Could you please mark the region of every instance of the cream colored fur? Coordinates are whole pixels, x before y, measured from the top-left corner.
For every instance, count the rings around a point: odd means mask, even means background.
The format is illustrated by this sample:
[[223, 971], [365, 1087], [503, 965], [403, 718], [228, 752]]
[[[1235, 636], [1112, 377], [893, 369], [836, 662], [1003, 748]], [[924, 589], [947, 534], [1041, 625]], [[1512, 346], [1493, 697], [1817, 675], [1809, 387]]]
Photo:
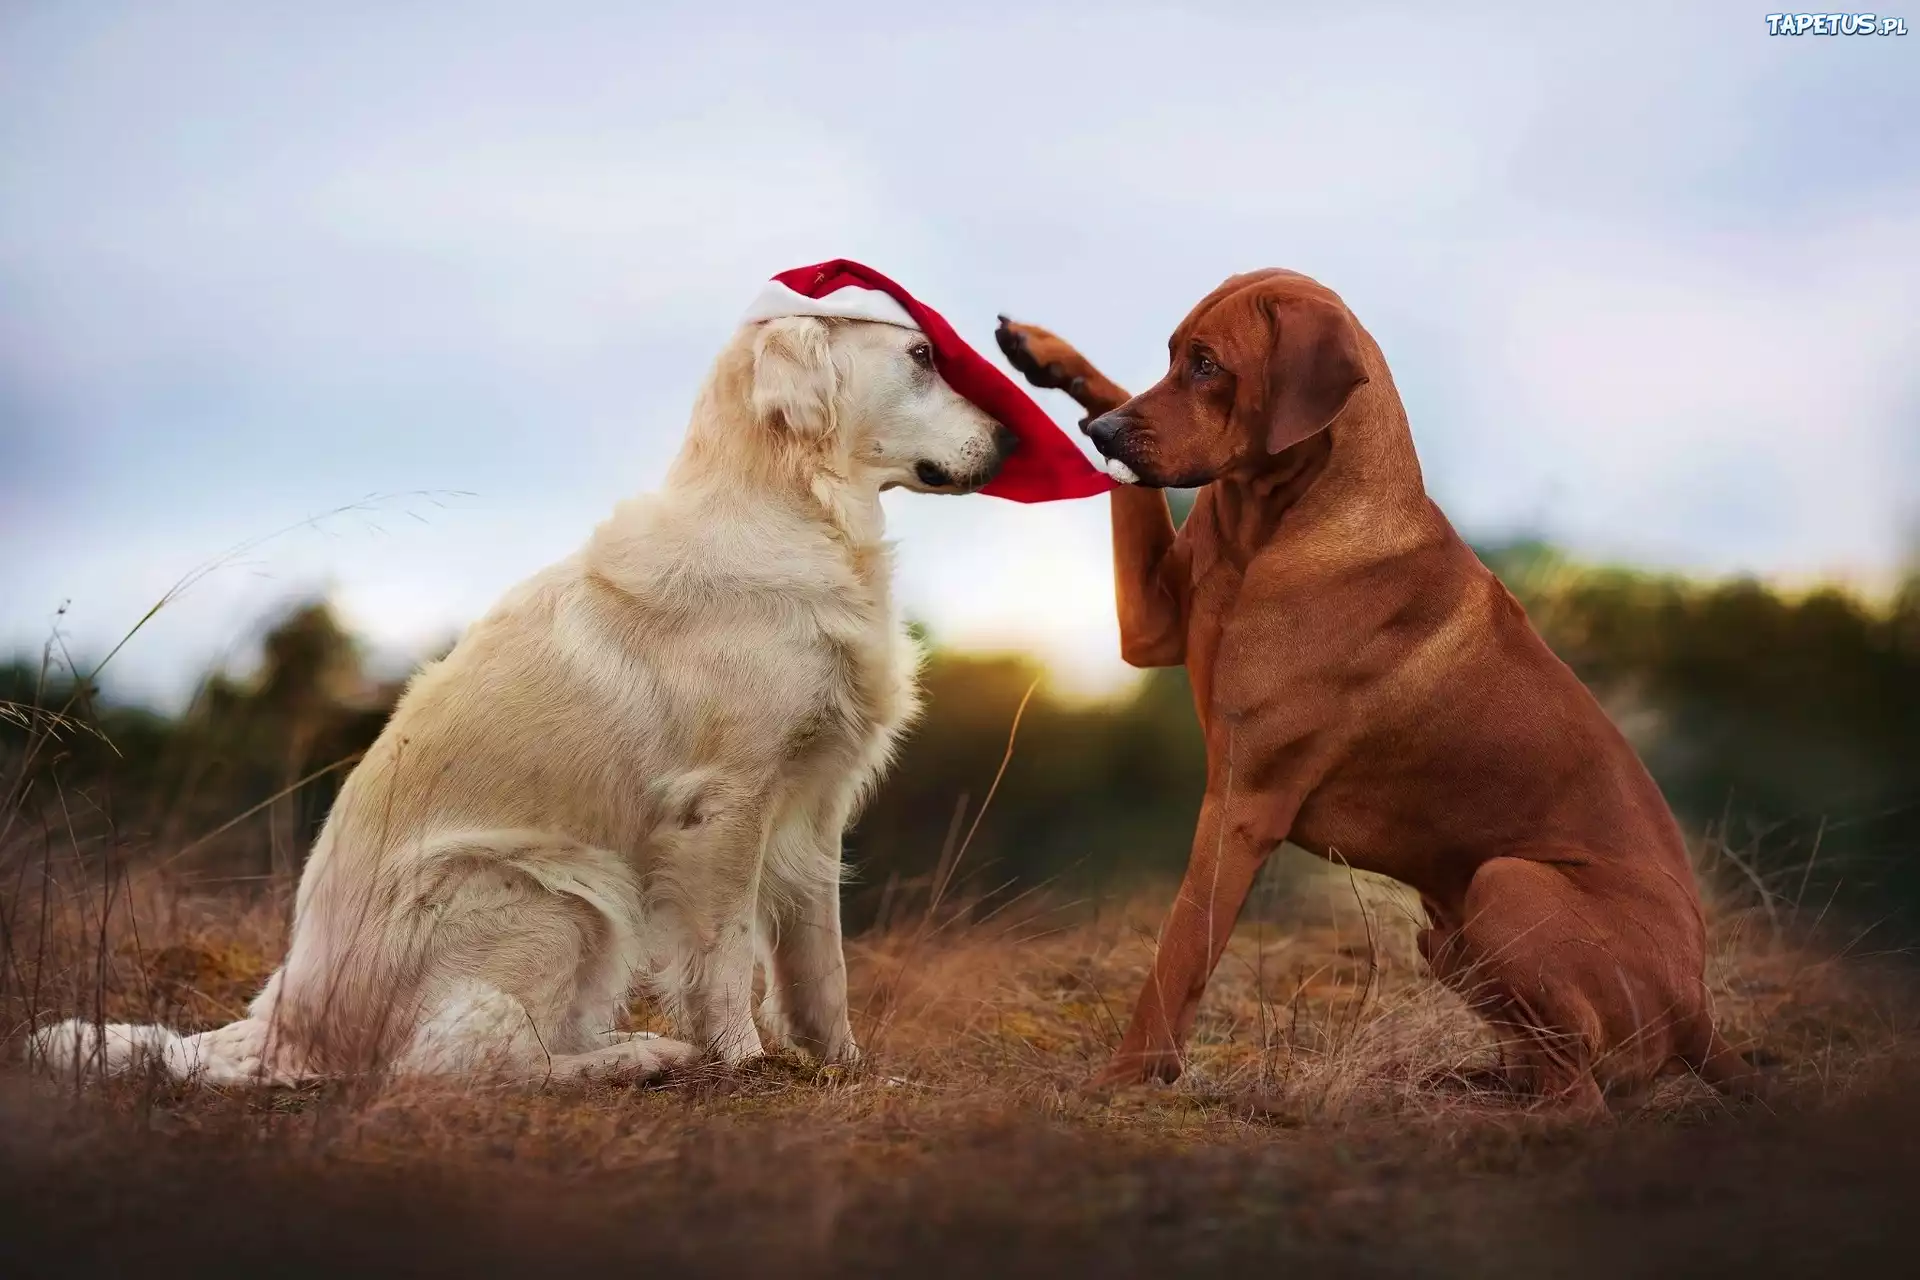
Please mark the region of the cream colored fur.
[[[288, 956], [239, 1023], [191, 1037], [152, 1027], [65, 1022], [37, 1037], [39, 1057], [56, 1067], [117, 1070], [149, 1057], [183, 1079], [288, 1081], [375, 1068], [542, 1078], [608, 1071], [647, 1076], [707, 1054], [735, 1064], [763, 1052], [750, 1001], [757, 959], [767, 971], [763, 1021], [778, 1041], [833, 1061], [853, 1058], [838, 905], [842, 833], [916, 709], [916, 652], [895, 615], [879, 493], [892, 485], [963, 492], [988, 480], [1004, 454], [1006, 434], [931, 373], [920, 334], [886, 324], [787, 317], [744, 327], [720, 355], [696, 403], [685, 443], [660, 492], [622, 503], [579, 552], [515, 587], [444, 659], [417, 674], [376, 743], [347, 780], [301, 877]], [[618, 1034], [612, 1027], [637, 985], [662, 996], [684, 1041]]]

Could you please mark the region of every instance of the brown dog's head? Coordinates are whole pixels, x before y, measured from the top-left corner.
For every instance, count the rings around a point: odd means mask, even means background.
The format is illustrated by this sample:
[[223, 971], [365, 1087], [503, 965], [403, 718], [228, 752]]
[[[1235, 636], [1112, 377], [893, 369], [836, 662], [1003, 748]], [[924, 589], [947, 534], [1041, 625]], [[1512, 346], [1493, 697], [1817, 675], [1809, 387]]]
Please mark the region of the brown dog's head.
[[1170, 368], [1159, 384], [1083, 426], [1117, 479], [1153, 487], [1197, 487], [1224, 476], [1256, 473], [1275, 455], [1317, 434], [1338, 419], [1355, 392], [1368, 381], [1358, 325], [1337, 295], [1307, 277], [1279, 269], [1232, 276], [1195, 307], [1170, 338]]

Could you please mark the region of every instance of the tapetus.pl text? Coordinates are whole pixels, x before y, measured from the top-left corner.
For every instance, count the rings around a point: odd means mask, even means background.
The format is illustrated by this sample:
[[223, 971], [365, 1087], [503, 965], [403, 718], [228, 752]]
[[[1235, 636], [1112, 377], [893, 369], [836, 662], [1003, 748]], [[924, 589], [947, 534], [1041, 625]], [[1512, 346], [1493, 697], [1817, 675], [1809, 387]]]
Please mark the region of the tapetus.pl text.
[[1770, 36], [1826, 35], [1831, 36], [1905, 36], [1908, 30], [1905, 18], [1875, 13], [1776, 13], [1765, 15]]

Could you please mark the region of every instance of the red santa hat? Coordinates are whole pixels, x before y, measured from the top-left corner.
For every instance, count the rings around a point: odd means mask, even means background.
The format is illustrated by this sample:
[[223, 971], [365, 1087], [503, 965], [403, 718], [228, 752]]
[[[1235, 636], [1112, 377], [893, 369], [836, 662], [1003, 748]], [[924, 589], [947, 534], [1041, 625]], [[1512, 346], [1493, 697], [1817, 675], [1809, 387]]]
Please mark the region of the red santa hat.
[[931, 345], [935, 368], [953, 389], [1015, 434], [1021, 443], [983, 493], [1028, 503], [1085, 497], [1110, 490], [1115, 482], [1093, 466], [1043, 409], [1003, 373], [962, 340], [946, 320], [887, 277], [859, 263], [840, 259], [778, 273], [771, 279], [743, 318], [746, 323], [787, 316], [812, 315], [889, 323], [924, 333]]

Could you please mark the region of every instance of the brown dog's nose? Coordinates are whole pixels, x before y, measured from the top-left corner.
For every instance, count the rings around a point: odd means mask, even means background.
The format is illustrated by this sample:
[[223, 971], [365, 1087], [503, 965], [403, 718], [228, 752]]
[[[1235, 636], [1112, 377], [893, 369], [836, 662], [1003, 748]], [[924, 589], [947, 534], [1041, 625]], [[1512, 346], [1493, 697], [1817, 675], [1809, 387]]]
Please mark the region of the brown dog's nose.
[[1108, 413], [1093, 419], [1084, 424], [1083, 429], [1100, 453], [1105, 457], [1114, 439], [1127, 423], [1115, 413]]

